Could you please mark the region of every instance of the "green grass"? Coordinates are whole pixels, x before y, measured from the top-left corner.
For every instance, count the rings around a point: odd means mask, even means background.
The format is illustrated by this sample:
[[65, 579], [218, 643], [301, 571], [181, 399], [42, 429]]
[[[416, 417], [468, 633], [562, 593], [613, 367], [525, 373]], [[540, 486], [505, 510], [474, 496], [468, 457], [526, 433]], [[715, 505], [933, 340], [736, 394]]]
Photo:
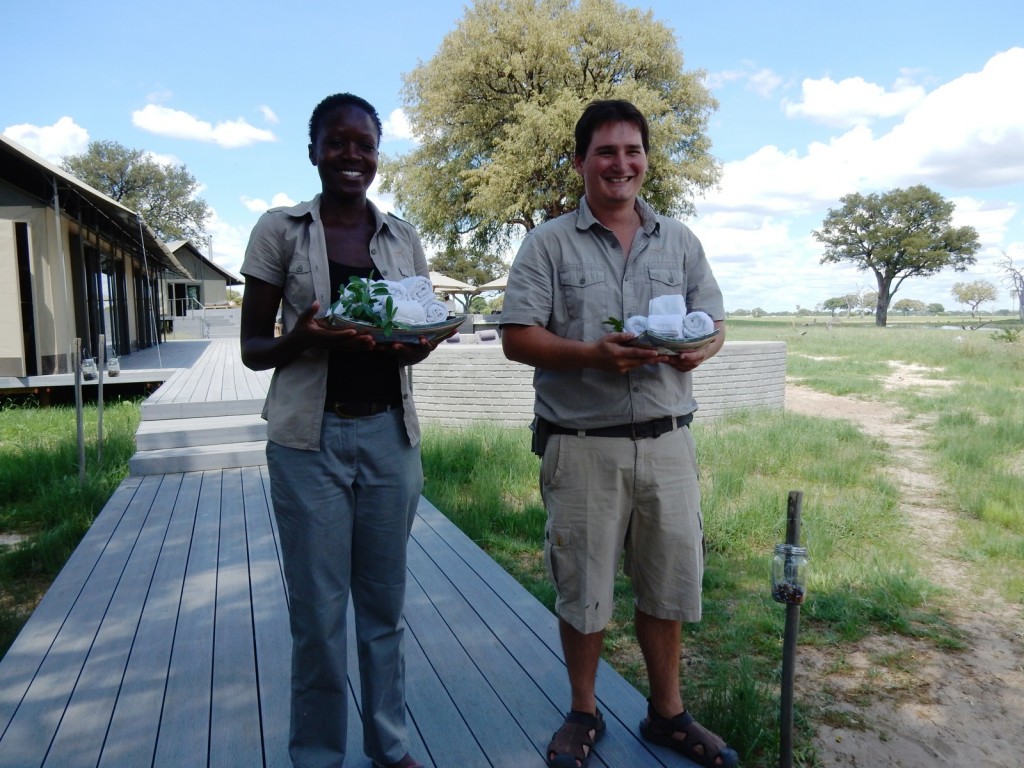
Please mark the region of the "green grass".
[[103, 413], [105, 439], [101, 464], [97, 456], [97, 406], [84, 407], [83, 432], [85, 439], [86, 474], [80, 485], [76, 411], [67, 407], [40, 408], [29, 405], [0, 404], [0, 533], [23, 536], [21, 543], [0, 549], [0, 656], [6, 651], [26, 619], [39, 595], [63, 566], [97, 514], [128, 472], [128, 462], [134, 451], [134, 434], [138, 423], [139, 405], [133, 402], [106, 403]]

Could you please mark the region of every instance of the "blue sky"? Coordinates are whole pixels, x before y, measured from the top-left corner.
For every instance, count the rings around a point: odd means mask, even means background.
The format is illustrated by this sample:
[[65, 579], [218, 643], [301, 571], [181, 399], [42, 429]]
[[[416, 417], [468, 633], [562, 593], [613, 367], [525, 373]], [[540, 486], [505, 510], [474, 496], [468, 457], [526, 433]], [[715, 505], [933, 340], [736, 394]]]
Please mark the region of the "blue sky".
[[[978, 228], [983, 246], [974, 268], [906, 282], [897, 296], [958, 308], [949, 290], [956, 281], [990, 280], [1000, 293], [991, 309], [1013, 306], [997, 263], [1004, 252], [1024, 266], [1024, 5], [1017, 0], [944, 1], [892, 0], [854, 3], [656, 0], [625, 5], [648, 9], [675, 32], [688, 70], [702, 69], [720, 106], [709, 123], [713, 154], [725, 167], [721, 187], [697, 201], [697, 215], [687, 222], [702, 239], [730, 309], [761, 307], [773, 312], [814, 306], [831, 297], [875, 288], [872, 274], [820, 262], [821, 248], [810, 235], [842, 195], [925, 183], [957, 204], [955, 222]], [[0, 76], [0, 132], [55, 163], [64, 154], [82, 152], [89, 140], [112, 140], [187, 165], [215, 214], [210, 227], [214, 261], [237, 273], [250, 229], [269, 204], [308, 199], [319, 190], [318, 176], [306, 157], [308, 115], [323, 95], [351, 91], [372, 101], [387, 124], [382, 153], [408, 151], [412, 138], [401, 113], [402, 75], [432, 56], [465, 12], [463, 0], [393, 0], [387, 3], [177, 0], [173, 3], [53, 0], [42, 6], [21, 2], [4, 8], [6, 66]]]

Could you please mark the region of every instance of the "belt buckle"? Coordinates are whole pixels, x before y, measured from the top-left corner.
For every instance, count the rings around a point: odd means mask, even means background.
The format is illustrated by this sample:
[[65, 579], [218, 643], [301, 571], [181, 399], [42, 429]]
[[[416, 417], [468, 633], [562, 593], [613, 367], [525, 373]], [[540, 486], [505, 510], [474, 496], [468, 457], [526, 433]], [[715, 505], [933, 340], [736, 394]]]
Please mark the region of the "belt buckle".
[[331, 408], [334, 414], [340, 418], [348, 419], [357, 417], [356, 415], [346, 411], [341, 408], [341, 403], [337, 402], [332, 403]]
[[647, 421], [649, 422], [633, 423], [630, 424], [631, 438], [634, 441], [651, 437], [657, 438], [660, 434], [657, 430], [658, 425], [656, 421]]

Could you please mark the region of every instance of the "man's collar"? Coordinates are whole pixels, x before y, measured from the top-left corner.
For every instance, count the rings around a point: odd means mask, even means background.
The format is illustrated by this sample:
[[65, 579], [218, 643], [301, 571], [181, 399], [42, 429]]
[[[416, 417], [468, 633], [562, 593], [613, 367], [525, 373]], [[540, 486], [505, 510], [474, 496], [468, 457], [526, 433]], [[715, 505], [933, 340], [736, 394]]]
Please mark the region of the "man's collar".
[[[653, 208], [641, 198], [637, 197], [633, 206], [638, 212], [641, 219], [641, 226], [647, 235], [653, 234], [659, 227], [657, 215]], [[598, 224], [607, 229], [594, 215], [585, 196], [581, 198], [577, 213], [577, 228], [581, 230], [590, 229], [594, 224]]]

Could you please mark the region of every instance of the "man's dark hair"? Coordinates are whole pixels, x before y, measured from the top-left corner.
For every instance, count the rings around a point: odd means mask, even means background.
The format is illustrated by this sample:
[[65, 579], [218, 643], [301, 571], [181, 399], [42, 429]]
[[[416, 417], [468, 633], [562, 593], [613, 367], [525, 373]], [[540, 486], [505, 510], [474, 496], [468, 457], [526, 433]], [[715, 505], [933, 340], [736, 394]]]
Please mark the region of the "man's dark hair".
[[644, 152], [649, 153], [649, 129], [647, 119], [633, 104], [625, 100], [597, 100], [588, 104], [575, 127], [576, 157], [581, 158], [585, 157], [594, 133], [600, 126], [613, 122], [630, 122], [636, 125], [641, 133]]
[[309, 121], [309, 136], [311, 144], [316, 144], [318, 135], [323, 122], [330, 113], [343, 106], [355, 106], [366, 112], [372, 119], [376, 127], [379, 142], [382, 135], [382, 123], [376, 110], [369, 102], [362, 98], [349, 93], [339, 93], [326, 97], [315, 107]]

